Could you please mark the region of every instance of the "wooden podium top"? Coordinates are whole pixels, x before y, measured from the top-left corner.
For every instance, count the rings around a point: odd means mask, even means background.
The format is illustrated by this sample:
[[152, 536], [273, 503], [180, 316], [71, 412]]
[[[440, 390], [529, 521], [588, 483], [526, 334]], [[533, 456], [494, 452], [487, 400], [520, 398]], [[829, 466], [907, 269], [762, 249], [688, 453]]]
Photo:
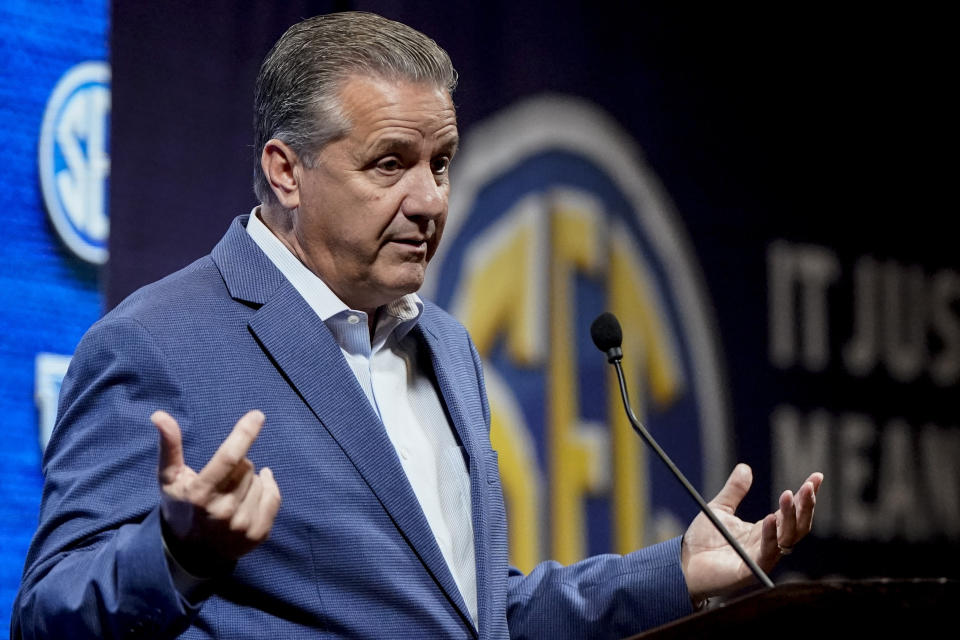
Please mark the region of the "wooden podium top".
[[944, 578], [914, 579], [824, 580], [785, 583], [774, 588], [755, 591], [633, 637], [632, 640], [665, 640], [677, 638], [765, 638], [769, 640], [839, 638], [850, 639], [899, 637], [907, 633], [927, 634], [947, 629], [946, 638], [960, 635], [953, 608], [960, 608], [960, 581]]

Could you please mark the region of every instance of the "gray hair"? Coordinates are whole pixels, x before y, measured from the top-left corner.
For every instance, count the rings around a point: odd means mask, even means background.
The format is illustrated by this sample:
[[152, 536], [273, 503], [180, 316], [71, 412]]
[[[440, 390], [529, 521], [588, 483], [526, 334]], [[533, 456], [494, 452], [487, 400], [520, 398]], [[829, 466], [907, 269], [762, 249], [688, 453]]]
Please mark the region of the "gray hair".
[[254, 108], [255, 154], [254, 191], [262, 203], [276, 202], [276, 198], [261, 168], [260, 157], [265, 144], [275, 137], [290, 146], [307, 167], [314, 167], [317, 153], [327, 144], [348, 134], [350, 123], [340, 106], [339, 93], [345, 80], [354, 75], [431, 83], [452, 95], [457, 83], [457, 74], [447, 53], [431, 39], [413, 28], [371, 13], [359, 12], [344, 12], [312, 17], [290, 27], [275, 44], [263, 62], [256, 83]]

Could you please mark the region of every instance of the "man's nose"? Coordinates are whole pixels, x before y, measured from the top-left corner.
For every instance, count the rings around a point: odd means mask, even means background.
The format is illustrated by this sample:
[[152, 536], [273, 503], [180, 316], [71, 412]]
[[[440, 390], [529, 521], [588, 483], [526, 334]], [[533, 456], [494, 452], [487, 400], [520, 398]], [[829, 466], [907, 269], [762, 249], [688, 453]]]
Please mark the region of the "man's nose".
[[416, 167], [407, 173], [407, 193], [403, 203], [403, 213], [409, 217], [424, 217], [432, 219], [437, 218], [445, 214], [447, 210], [448, 184], [445, 179], [439, 180], [430, 167], [430, 165]]

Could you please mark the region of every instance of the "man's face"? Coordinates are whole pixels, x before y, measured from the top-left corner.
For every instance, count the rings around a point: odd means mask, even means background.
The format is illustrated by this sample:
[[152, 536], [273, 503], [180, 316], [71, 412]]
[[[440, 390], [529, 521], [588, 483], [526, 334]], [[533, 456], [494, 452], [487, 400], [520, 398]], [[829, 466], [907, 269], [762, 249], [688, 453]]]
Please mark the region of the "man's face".
[[423, 283], [427, 264], [437, 249], [447, 214], [449, 187], [448, 168], [458, 142], [455, 111], [448, 93], [431, 85], [356, 76], [346, 81], [340, 93], [342, 111], [352, 125], [347, 136], [325, 146], [317, 156], [313, 170], [298, 165], [299, 205], [294, 212], [293, 229], [302, 259], [350, 307], [369, 312], [405, 294], [416, 291]]

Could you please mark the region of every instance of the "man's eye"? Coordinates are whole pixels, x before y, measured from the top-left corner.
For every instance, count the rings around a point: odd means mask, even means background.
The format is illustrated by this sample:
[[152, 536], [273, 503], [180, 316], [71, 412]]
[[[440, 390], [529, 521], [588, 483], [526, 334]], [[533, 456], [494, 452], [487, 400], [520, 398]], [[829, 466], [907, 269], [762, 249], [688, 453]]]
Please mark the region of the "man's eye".
[[384, 158], [377, 163], [376, 168], [384, 173], [395, 173], [401, 169], [401, 165], [398, 159], [394, 158]]
[[444, 174], [448, 171], [450, 164], [450, 158], [445, 156], [436, 158], [432, 161], [432, 169], [434, 173], [439, 175]]

